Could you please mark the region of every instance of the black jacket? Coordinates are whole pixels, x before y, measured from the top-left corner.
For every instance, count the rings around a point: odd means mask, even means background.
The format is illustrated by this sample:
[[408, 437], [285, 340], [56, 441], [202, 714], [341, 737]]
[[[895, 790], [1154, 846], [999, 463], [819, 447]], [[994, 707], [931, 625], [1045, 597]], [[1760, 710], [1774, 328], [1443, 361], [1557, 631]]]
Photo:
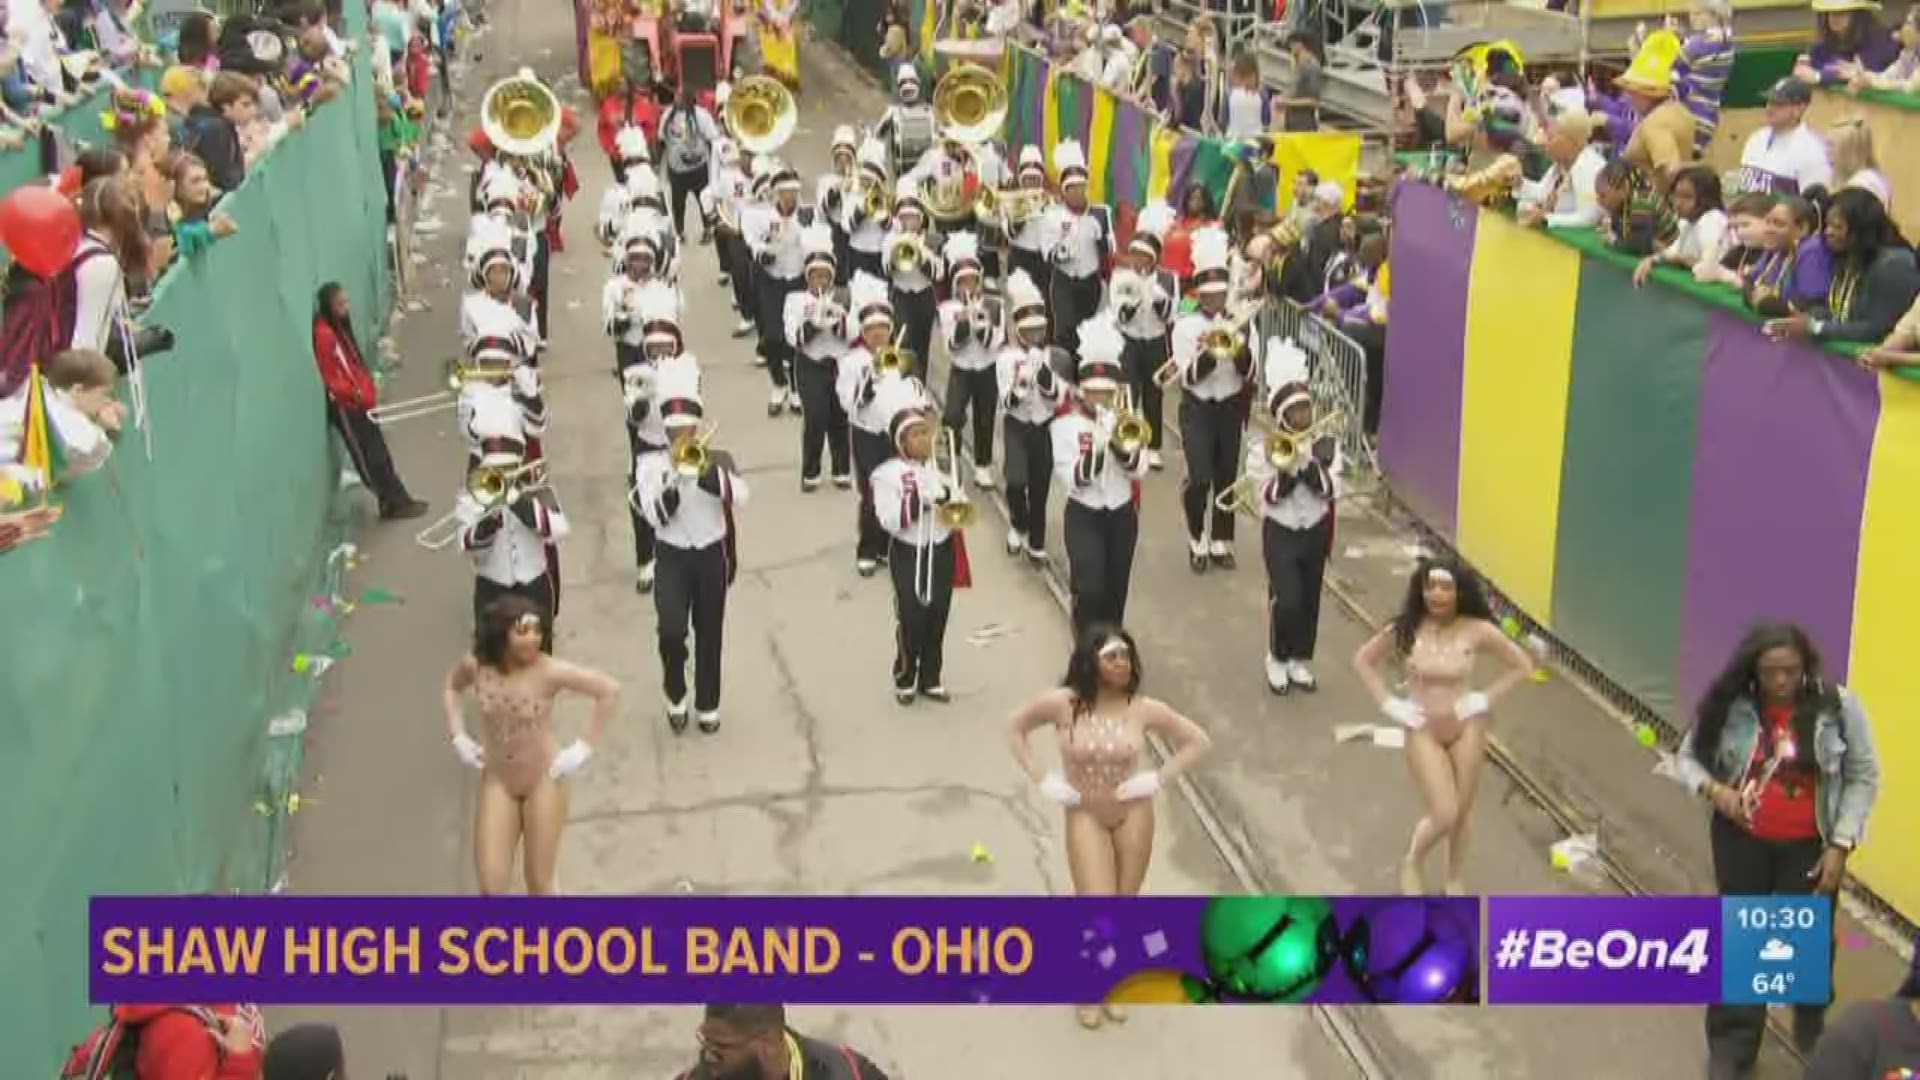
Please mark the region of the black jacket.
[[1828, 311], [1825, 305], [1813, 313], [1820, 324], [1817, 340], [1879, 344], [1913, 304], [1920, 291], [1920, 272], [1913, 252], [1905, 248], [1889, 248], [1881, 251], [1861, 277], [1847, 310], [1843, 312]]
[[217, 108], [203, 103], [192, 108], [184, 120], [182, 132], [183, 148], [197, 155], [206, 166], [209, 178], [215, 188], [223, 192], [232, 192], [240, 187], [245, 178], [245, 156], [237, 129]]
[[[859, 1052], [848, 1047], [809, 1038], [790, 1031], [799, 1047], [803, 1062], [802, 1077], [806, 1080], [888, 1080], [887, 1076], [869, 1059]], [[706, 1080], [709, 1074], [704, 1064], [680, 1075], [680, 1080]]]

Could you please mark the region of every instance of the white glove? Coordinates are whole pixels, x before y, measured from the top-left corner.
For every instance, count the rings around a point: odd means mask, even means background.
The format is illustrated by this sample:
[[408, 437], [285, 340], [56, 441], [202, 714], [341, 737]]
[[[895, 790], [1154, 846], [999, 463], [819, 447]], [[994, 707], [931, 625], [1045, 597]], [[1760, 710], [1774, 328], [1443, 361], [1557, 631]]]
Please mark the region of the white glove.
[[540, 396], [541, 388], [538, 369], [529, 364], [523, 364], [514, 368], [512, 375], [514, 393], [520, 396], [532, 398]]
[[1041, 794], [1050, 800], [1067, 807], [1078, 806], [1081, 801], [1080, 793], [1057, 772], [1050, 772], [1041, 779], [1038, 786]]
[[1150, 798], [1160, 791], [1162, 784], [1160, 775], [1156, 770], [1134, 774], [1115, 788], [1115, 796], [1122, 801], [1132, 801]]
[[557, 780], [567, 777], [580, 770], [592, 756], [593, 748], [583, 740], [575, 740], [557, 754], [549, 770], [549, 778]]
[[1462, 720], [1467, 720], [1487, 713], [1490, 706], [1489, 700], [1485, 694], [1480, 692], [1471, 692], [1459, 698], [1455, 704], [1455, 715]]
[[466, 764], [476, 770], [484, 766], [484, 750], [479, 743], [464, 732], [453, 735], [452, 744], [457, 756]]
[[1413, 730], [1418, 730], [1426, 724], [1427, 718], [1423, 710], [1413, 702], [1405, 698], [1390, 698], [1382, 707], [1382, 712], [1389, 718]]

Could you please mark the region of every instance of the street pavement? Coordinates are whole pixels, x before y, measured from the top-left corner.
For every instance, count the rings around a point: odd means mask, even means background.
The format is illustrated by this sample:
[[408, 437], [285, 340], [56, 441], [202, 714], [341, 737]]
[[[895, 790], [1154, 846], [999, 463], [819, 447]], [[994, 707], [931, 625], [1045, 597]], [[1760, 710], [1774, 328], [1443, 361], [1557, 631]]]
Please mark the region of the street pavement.
[[[766, 374], [728, 334], [733, 318], [707, 248], [691, 248], [684, 273], [692, 351], [702, 359], [709, 411], [753, 489], [740, 517], [742, 570], [727, 607], [725, 726], [717, 736], [671, 736], [663, 723], [651, 598], [634, 594], [622, 409], [598, 309], [607, 264], [590, 234], [607, 166], [588, 133], [575, 146], [584, 191], [567, 212], [567, 251], [553, 260], [552, 352], [543, 369], [554, 416], [547, 452], [574, 533], [565, 543], [557, 654], [611, 672], [625, 687], [619, 717], [575, 788], [558, 878], [566, 893], [1020, 894], [1068, 891], [1057, 811], [1034, 795], [1003, 747], [1001, 721], [1020, 700], [1058, 680], [1069, 644], [1057, 583], [1000, 555], [1001, 519], [989, 511], [974, 532], [974, 587], [957, 595], [947, 651], [952, 704], [898, 708], [889, 696], [890, 594], [884, 579], [853, 574], [853, 497], [830, 488], [799, 492], [797, 417], [765, 418]], [[1149, 893], [1388, 892], [1417, 807], [1397, 752], [1332, 740], [1333, 726], [1373, 719], [1347, 664], [1365, 630], [1338, 602], [1324, 607], [1319, 694], [1275, 700], [1261, 682], [1262, 589], [1255, 533], [1243, 536], [1239, 571], [1194, 579], [1185, 566], [1173, 467], [1150, 480], [1129, 620], [1145, 651], [1149, 690], [1201, 722], [1216, 741], [1194, 782], [1164, 796]], [[1068, 1009], [797, 1008], [798, 1028], [860, 1047], [894, 1076], [928, 1080], [1096, 1075], [1124, 1077], [1680, 1077], [1698, 1075], [1699, 1010], [1433, 1009], [1136, 1009], [1128, 1025], [1083, 1033]], [[313, 807], [295, 819], [290, 890], [303, 893], [470, 893], [472, 777], [447, 748], [438, 686], [470, 634], [471, 568], [460, 554], [419, 549], [408, 527], [367, 523], [358, 584], [401, 592], [406, 603], [361, 611], [348, 624], [355, 654], [328, 678], [336, 708], [312, 738], [303, 793]], [[670, 1077], [693, 1060], [696, 1008], [277, 1009], [274, 1025], [318, 1018], [343, 1025], [356, 1076], [403, 1072], [412, 1080]], [[437, 160], [415, 298], [390, 331], [406, 365], [385, 393], [399, 398], [432, 390], [442, 359], [458, 350], [454, 318], [470, 158], [456, 136]], [[1557, 894], [1591, 889], [1548, 868], [1546, 847], [1564, 834], [1502, 775], [1489, 769], [1477, 808], [1469, 886], [1486, 891]], [[569, 22], [540, 16], [529, 0], [503, 0], [457, 95], [460, 134], [491, 81], [529, 64], [580, 108]], [[804, 46], [801, 128], [784, 156], [810, 178], [825, 166], [830, 128], [879, 116], [881, 94], [827, 46]], [[450, 414], [394, 428], [390, 441], [409, 485], [444, 513], [460, 481], [464, 454]], [[1401, 561], [1392, 538], [1354, 505], [1341, 522], [1340, 584], [1375, 611]], [[1495, 727], [1516, 743], [1613, 721], [1556, 681], [1519, 690]], [[561, 709], [561, 732], [577, 730], [584, 707]], [[1796, 1075], [1770, 1061], [1767, 1078]]]

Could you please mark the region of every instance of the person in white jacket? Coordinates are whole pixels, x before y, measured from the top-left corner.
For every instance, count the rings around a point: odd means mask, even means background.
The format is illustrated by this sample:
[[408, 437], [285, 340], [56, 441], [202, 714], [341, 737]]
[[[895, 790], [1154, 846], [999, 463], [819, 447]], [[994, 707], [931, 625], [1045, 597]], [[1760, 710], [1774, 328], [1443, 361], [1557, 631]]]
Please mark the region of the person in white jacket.
[[30, 403], [31, 381], [0, 402], [0, 464], [0, 486], [17, 489], [22, 493], [40, 491], [105, 465], [126, 416], [125, 408], [113, 397], [119, 372], [105, 355], [93, 349], [72, 349], [59, 353], [46, 362], [43, 370], [48, 436], [57, 443], [57, 459], [62, 468], [58, 476], [47, 476], [21, 463]]

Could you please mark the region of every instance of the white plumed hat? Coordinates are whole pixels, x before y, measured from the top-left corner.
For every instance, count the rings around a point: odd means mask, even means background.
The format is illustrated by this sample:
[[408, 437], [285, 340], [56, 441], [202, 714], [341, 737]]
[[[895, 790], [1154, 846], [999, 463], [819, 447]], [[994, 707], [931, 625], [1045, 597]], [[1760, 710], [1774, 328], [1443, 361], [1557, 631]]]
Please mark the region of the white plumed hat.
[[950, 280], [956, 280], [963, 274], [981, 275], [982, 270], [977, 236], [971, 232], [958, 232], [946, 237], [943, 253], [947, 261]]
[[704, 417], [704, 405], [701, 394], [699, 365], [689, 356], [682, 356], [659, 362], [656, 367], [654, 382], [654, 396], [659, 408], [663, 424], [669, 428], [698, 425]]
[[1079, 341], [1077, 370], [1079, 384], [1084, 389], [1098, 390], [1118, 388], [1125, 376], [1121, 361], [1125, 341], [1108, 313], [1103, 312], [1082, 323], [1078, 333]]
[[800, 237], [805, 257], [805, 266], [810, 269], [817, 265], [823, 265], [829, 269], [835, 267], [835, 246], [833, 233], [830, 227], [822, 221], [816, 219], [813, 224], [803, 227], [800, 233]]
[[1263, 381], [1267, 389], [1265, 404], [1269, 413], [1276, 418], [1297, 401], [1304, 399], [1310, 401], [1308, 355], [1295, 341], [1275, 335], [1267, 340], [1263, 369]]
[[[484, 464], [495, 465], [505, 464], [524, 455], [526, 437], [523, 410], [506, 387], [491, 383], [471, 382], [462, 392], [462, 402], [466, 416], [466, 432], [471, 450]], [[519, 444], [518, 451], [487, 451], [485, 443], [501, 440]]]
[[1019, 175], [1023, 178], [1029, 175], [1038, 175], [1044, 178], [1045, 174], [1045, 162], [1044, 155], [1040, 147], [1034, 143], [1022, 147], [1018, 156]]
[[1064, 187], [1074, 184], [1085, 184], [1088, 177], [1088, 165], [1083, 149], [1076, 140], [1068, 139], [1062, 141], [1055, 146], [1053, 154], [1053, 163], [1060, 185]]
[[1225, 292], [1229, 286], [1231, 243], [1227, 233], [1221, 228], [1211, 226], [1195, 231], [1191, 243], [1194, 289], [1198, 292]]
[[645, 132], [641, 127], [629, 125], [621, 128], [616, 136], [615, 145], [618, 158], [627, 163], [650, 161], [650, 150]]
[[1006, 300], [1013, 322], [1019, 327], [1029, 329], [1046, 329], [1049, 320], [1044, 297], [1031, 277], [1025, 270], [1014, 270], [1008, 277], [1006, 285]]
[[502, 304], [476, 303], [466, 313], [469, 335], [466, 345], [469, 359], [478, 365], [500, 368], [510, 367], [528, 360], [524, 324], [517, 312]]
[[886, 282], [864, 271], [857, 271], [849, 283], [850, 315], [854, 325], [850, 329], [856, 332], [876, 323], [892, 326], [893, 320], [889, 287]]
[[911, 376], [883, 380], [875, 386], [874, 409], [887, 420], [889, 433], [897, 450], [906, 432], [916, 425], [932, 422], [931, 401], [923, 384]]
[[885, 178], [889, 170], [890, 164], [889, 152], [886, 143], [870, 136], [860, 143], [856, 156], [859, 166], [877, 178]]
[[1143, 252], [1158, 260], [1161, 254], [1165, 236], [1176, 221], [1176, 215], [1171, 206], [1163, 201], [1155, 201], [1142, 208], [1136, 218], [1134, 233], [1129, 245], [1130, 249]]
[[508, 169], [493, 169], [486, 174], [480, 186], [480, 201], [488, 212], [498, 208], [517, 209], [524, 192], [522, 182]]
[[513, 252], [515, 238], [512, 228], [505, 222], [491, 216], [483, 215], [473, 219], [466, 243], [465, 258], [472, 288], [483, 288], [483, 276], [490, 266], [502, 264], [515, 267]]
[[638, 319], [647, 341], [681, 342], [684, 336], [680, 325], [681, 303], [678, 291], [666, 283], [656, 280], [643, 287], [637, 298]]
[[926, 210], [920, 185], [920, 176], [916, 173], [910, 173], [898, 178], [895, 184], [895, 213], [910, 209], [919, 212], [924, 218]]
[[836, 151], [843, 148], [853, 150], [858, 146], [859, 140], [855, 128], [851, 125], [839, 125], [834, 130], [832, 137], [832, 149]]

